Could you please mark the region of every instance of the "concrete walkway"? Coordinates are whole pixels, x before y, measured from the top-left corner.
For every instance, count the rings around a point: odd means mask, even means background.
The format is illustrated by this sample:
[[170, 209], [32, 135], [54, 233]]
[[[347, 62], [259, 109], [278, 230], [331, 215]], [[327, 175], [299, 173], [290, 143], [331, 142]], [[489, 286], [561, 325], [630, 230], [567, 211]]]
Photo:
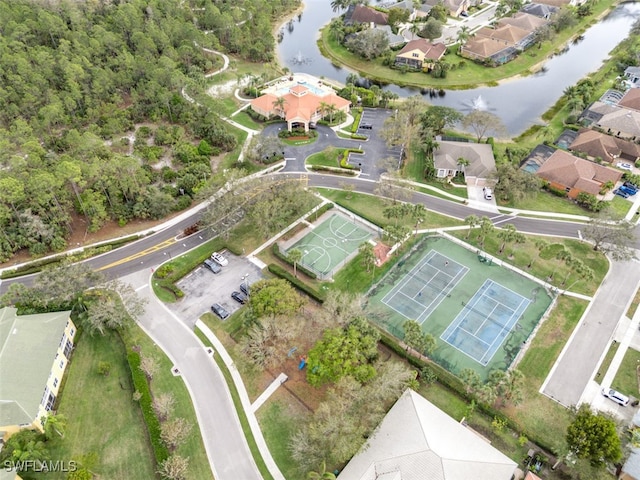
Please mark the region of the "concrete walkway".
[[[218, 480], [261, 480], [262, 478], [249, 449], [226, 382], [220, 370], [200, 341], [191, 330], [156, 298], [150, 285], [150, 271], [143, 270], [121, 279], [124, 283], [129, 283], [147, 303], [144, 314], [138, 319], [138, 323], [152, 340], [163, 350], [179, 371], [191, 397], [205, 448], [214, 477]], [[278, 480], [285, 480], [274, 462], [263, 438], [243, 385], [238, 373], [225, 350], [210, 331], [208, 337], [213, 337], [212, 343], [227, 365], [233, 376], [255, 438], [264, 460], [273, 476]]]

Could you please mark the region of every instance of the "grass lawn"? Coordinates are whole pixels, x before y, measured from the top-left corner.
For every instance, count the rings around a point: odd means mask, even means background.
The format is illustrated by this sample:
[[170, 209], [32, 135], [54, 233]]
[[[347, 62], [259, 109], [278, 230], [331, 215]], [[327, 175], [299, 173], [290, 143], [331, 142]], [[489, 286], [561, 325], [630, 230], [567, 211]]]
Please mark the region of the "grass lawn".
[[621, 392], [628, 396], [633, 396], [634, 398], [638, 398], [640, 393], [637, 372], [638, 367], [640, 366], [640, 352], [630, 348], [626, 352], [619, 369], [612, 383], [612, 388]]
[[[467, 187], [456, 187], [447, 182], [439, 180], [426, 180], [424, 177], [424, 171], [425, 167], [424, 160], [424, 153], [418, 149], [413, 149], [412, 158], [403, 166], [403, 175], [410, 180], [435, 187], [448, 193], [464, 198], [468, 198]], [[439, 195], [431, 190], [427, 189], [419, 189], [427, 194], [436, 195], [443, 198], [449, 199], [448, 197]]]
[[633, 203], [615, 194], [614, 197], [609, 203], [611, 209], [615, 216], [622, 218], [626, 216], [630, 209], [633, 205]]
[[510, 203], [498, 202], [498, 206], [502, 206], [527, 210], [561, 213], [586, 216], [594, 214], [576, 205], [571, 199], [558, 197], [550, 193], [543, 190], [538, 190], [533, 194], [515, 203]]
[[346, 149], [340, 148], [332, 148], [326, 149], [320, 152], [315, 153], [306, 158], [306, 165], [319, 165], [333, 167], [338, 168], [340, 167], [339, 160], [338, 160]]
[[627, 316], [632, 319], [640, 303], [640, 288], [636, 293], [636, 294], [627, 312]]
[[[370, 195], [352, 192], [322, 188], [315, 188], [319, 193], [326, 198], [379, 226], [384, 226], [393, 223], [390, 219], [385, 218], [382, 212], [388, 205], [389, 201], [382, 198]], [[430, 211], [427, 216], [425, 221], [418, 225], [420, 229], [438, 228], [464, 225], [464, 223], [456, 219]], [[408, 217], [398, 219], [398, 225], [404, 225], [413, 228], [415, 223]]]
[[604, 358], [595, 375], [594, 380], [598, 383], [600, 383], [602, 379], [608, 370], [612, 360], [617, 350], [619, 345], [616, 343], [612, 343], [609, 348]]
[[[67, 461], [92, 453], [97, 455], [97, 464], [90, 469], [100, 478], [111, 479], [134, 479], [147, 480], [156, 478], [155, 474], [156, 466], [139, 405], [132, 398], [133, 392], [123, 343], [115, 333], [109, 332], [104, 336], [82, 335], [75, 348], [59, 403], [58, 412], [67, 418], [68, 425], [64, 438], [57, 438], [49, 442], [51, 449], [51, 458]], [[110, 376], [105, 377], [97, 373], [98, 364], [101, 360], [111, 364]], [[43, 478], [60, 479], [67, 477], [60, 473], [42, 474]]]
[[[475, 229], [471, 231], [456, 231], [451, 234], [484, 251], [531, 274], [540, 279], [546, 280], [551, 276], [550, 283], [561, 290], [567, 289], [572, 291], [589, 295], [593, 295], [609, 269], [609, 264], [606, 258], [602, 253], [594, 251], [590, 245], [576, 240], [568, 239], [559, 239], [554, 243], [549, 239], [545, 239], [546, 245], [541, 252], [535, 243], [542, 238], [531, 235], [524, 235], [525, 243], [506, 243], [503, 253], [498, 253], [504, 242], [498, 235], [499, 229], [495, 229], [483, 239], [479, 237], [480, 231]], [[594, 280], [586, 281], [578, 276], [573, 268], [557, 258], [558, 253], [565, 249], [570, 253], [572, 258], [580, 260], [594, 272]]]
[[140, 346], [141, 353], [152, 356], [157, 360], [159, 367], [158, 371], [154, 376], [151, 385], [152, 395], [156, 396], [165, 393], [171, 393], [175, 399], [175, 405], [173, 411], [173, 418], [184, 418], [192, 427], [189, 436], [178, 448], [175, 453], [189, 459], [189, 468], [186, 478], [211, 478], [212, 474], [202, 439], [197, 419], [190, 395], [182, 379], [172, 374], [171, 370], [173, 363], [138, 326], [131, 326], [124, 335], [126, 344], [130, 346], [136, 345]]
[[588, 305], [584, 300], [562, 296], [557, 298], [557, 303], [551, 314], [540, 327], [522, 360], [517, 367], [525, 376], [525, 387], [523, 391], [523, 401], [519, 406], [509, 408], [506, 413], [526, 430], [532, 438], [544, 439], [547, 444], [554, 439], [564, 437], [571, 415], [570, 411], [548, 398], [538, 393], [540, 387]]

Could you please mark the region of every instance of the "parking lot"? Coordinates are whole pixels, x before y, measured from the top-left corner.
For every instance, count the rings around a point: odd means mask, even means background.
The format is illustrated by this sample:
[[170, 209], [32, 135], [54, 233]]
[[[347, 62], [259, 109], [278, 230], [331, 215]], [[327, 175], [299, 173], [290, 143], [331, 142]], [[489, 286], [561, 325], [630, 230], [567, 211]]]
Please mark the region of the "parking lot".
[[228, 261], [228, 265], [222, 267], [222, 271], [216, 275], [202, 264], [189, 275], [183, 278], [178, 284], [185, 295], [182, 300], [176, 303], [166, 305], [172, 310], [191, 328], [202, 314], [206, 312], [211, 312], [211, 305], [219, 302], [231, 315], [242, 306], [231, 298], [231, 293], [238, 290], [245, 277], [249, 284], [254, 283], [263, 277], [259, 268], [244, 258], [233, 255], [225, 251], [224, 255]]
[[400, 145], [389, 148], [386, 143], [379, 134], [384, 129], [384, 121], [393, 114], [392, 110], [364, 108], [359, 124], [358, 133], [369, 137], [368, 140], [360, 145], [364, 151], [364, 155], [356, 155], [352, 157], [351, 163], [361, 163], [361, 176], [374, 180], [378, 179], [383, 170], [379, 165], [380, 160], [388, 158], [392, 158], [397, 161], [396, 165], [399, 165], [402, 148]]

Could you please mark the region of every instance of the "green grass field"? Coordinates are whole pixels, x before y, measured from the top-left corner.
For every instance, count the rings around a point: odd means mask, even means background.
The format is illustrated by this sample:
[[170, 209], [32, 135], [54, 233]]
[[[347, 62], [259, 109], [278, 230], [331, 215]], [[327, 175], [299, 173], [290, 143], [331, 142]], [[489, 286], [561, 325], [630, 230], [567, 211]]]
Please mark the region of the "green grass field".
[[640, 398], [640, 393], [637, 370], [640, 366], [640, 353], [630, 347], [626, 352], [622, 362], [612, 383], [612, 388], [613, 388], [629, 396], [636, 398]]
[[[97, 454], [97, 464], [90, 469], [101, 478], [149, 480], [155, 478], [155, 462], [139, 405], [132, 400], [133, 391], [125, 355], [125, 348], [117, 334], [110, 332], [103, 336], [82, 335], [75, 348], [57, 412], [67, 417], [68, 426], [64, 438], [57, 438], [51, 441], [51, 457], [65, 461], [74, 460], [91, 453]], [[101, 360], [111, 365], [110, 375], [106, 377], [97, 373], [98, 364]], [[44, 478], [61, 479], [66, 477], [59, 473], [47, 473]]]

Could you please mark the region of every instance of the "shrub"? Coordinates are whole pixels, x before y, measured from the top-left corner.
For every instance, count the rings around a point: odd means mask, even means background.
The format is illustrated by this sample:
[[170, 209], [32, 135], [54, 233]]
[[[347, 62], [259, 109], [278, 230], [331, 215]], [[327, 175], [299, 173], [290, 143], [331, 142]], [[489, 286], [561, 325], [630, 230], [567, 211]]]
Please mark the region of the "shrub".
[[[277, 243], [272, 244], [272, 250], [275, 256], [289, 265], [293, 266], [293, 262], [291, 262], [287, 255], [282, 252], [281, 251]], [[317, 275], [299, 263], [298, 263], [296, 267], [297, 271], [303, 273], [310, 278], [315, 279], [317, 278]]]
[[151, 392], [144, 373], [140, 369], [140, 354], [137, 352], [128, 352], [127, 359], [132, 380], [135, 389], [140, 395], [139, 403], [147, 429], [156, 461], [158, 465], [164, 461], [170, 456], [167, 448], [162, 441], [160, 436], [161, 432], [160, 422], [153, 409]]
[[358, 173], [352, 170], [331, 167], [327, 166], [319, 165], [310, 165], [311, 170], [316, 171], [324, 171], [333, 173], [341, 175], [345, 175], [354, 176]]
[[325, 299], [324, 293], [318, 291], [313, 288], [294, 276], [286, 270], [280, 266], [272, 263], [268, 265], [268, 270], [275, 275], [288, 281], [295, 287], [315, 300], [320, 303], [323, 303]]
[[320, 208], [315, 212], [309, 215], [305, 220], [311, 222], [313, 221], [322, 215], [329, 210], [335, 207], [333, 203], [327, 203]]

